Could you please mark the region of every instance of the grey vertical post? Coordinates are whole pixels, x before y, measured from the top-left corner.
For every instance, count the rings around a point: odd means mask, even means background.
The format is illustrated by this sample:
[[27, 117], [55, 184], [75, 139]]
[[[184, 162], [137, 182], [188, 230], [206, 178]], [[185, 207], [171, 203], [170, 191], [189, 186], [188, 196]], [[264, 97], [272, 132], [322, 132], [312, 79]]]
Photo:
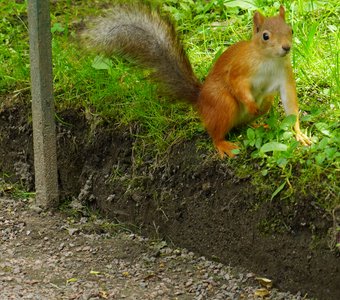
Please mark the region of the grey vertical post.
[[28, 7], [29, 36], [30, 44], [30, 58], [31, 80], [32, 106], [33, 130], [35, 177], [36, 197], [37, 205], [47, 208], [56, 206], [59, 200], [58, 187], [57, 165], [55, 124], [54, 117], [54, 108], [52, 80], [52, 62], [51, 39], [50, 23], [49, 0], [28, 0]]

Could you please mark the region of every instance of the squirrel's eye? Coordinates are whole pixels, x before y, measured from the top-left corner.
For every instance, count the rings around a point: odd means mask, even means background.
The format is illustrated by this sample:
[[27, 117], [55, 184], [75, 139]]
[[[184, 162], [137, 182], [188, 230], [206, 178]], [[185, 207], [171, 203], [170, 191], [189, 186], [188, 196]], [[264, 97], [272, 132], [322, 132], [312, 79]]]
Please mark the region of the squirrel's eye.
[[264, 41], [269, 40], [269, 34], [266, 32], [264, 32], [263, 35], [263, 40], [266, 40]]

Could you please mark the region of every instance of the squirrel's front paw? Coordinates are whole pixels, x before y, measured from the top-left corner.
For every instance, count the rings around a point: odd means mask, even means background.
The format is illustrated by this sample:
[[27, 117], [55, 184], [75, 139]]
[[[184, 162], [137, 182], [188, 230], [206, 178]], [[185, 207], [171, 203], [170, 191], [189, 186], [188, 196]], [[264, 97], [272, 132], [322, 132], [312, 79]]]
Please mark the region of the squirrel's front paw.
[[295, 136], [296, 140], [300, 142], [302, 145], [307, 146], [308, 146], [312, 144], [312, 142], [309, 137], [300, 131], [296, 132], [295, 131]]

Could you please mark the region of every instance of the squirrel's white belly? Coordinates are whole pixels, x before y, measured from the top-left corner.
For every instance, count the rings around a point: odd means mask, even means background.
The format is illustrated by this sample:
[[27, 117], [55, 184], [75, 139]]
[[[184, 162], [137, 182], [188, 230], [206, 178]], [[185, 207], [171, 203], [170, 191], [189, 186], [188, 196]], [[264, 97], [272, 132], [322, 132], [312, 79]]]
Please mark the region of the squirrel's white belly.
[[[271, 61], [262, 64], [256, 73], [251, 81], [252, 90], [252, 94], [260, 110], [261, 110], [263, 103], [264, 98], [268, 96], [272, 96], [278, 93], [283, 84], [284, 84], [285, 78], [284, 68], [281, 61], [277, 61], [269, 60]], [[250, 115], [246, 108], [247, 107], [242, 107], [237, 124], [236, 125], [247, 123], [256, 118], [256, 117]]]
[[284, 67], [281, 60], [271, 60], [270, 61], [262, 63], [260, 67], [254, 76], [252, 82], [251, 81], [252, 86], [252, 90], [253, 96], [258, 105], [261, 106], [264, 97], [275, 94], [279, 91], [281, 86], [284, 84], [285, 76], [284, 71]]

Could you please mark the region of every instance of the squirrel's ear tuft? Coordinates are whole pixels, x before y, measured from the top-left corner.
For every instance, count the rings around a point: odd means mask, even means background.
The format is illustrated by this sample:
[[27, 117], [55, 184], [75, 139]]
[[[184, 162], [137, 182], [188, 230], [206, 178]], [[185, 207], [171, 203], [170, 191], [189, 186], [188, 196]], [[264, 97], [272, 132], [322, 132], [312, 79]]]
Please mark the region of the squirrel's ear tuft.
[[260, 28], [264, 22], [265, 17], [260, 13], [257, 11], [256, 11], [253, 18], [254, 27], [253, 31], [254, 33], [255, 34], [259, 32]]
[[285, 9], [283, 5], [280, 5], [279, 14], [280, 17], [284, 20], [285, 20]]

